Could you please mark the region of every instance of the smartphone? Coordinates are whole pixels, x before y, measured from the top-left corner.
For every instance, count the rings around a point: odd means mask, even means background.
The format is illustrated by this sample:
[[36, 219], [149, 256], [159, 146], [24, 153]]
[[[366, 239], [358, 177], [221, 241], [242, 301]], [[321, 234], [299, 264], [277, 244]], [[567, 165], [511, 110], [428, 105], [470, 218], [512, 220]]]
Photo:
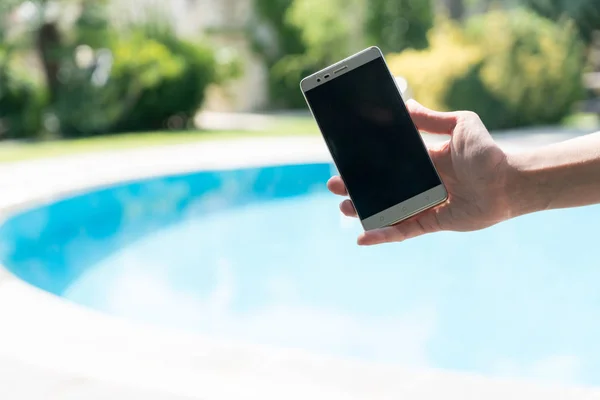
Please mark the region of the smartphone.
[[344, 182], [364, 229], [371, 230], [395, 224], [442, 203], [447, 200], [447, 192], [431, 159], [425, 144], [409, 113], [396, 83], [379, 48], [371, 47], [303, 79], [300, 84], [303, 94], [324, 138], [338, 171]]

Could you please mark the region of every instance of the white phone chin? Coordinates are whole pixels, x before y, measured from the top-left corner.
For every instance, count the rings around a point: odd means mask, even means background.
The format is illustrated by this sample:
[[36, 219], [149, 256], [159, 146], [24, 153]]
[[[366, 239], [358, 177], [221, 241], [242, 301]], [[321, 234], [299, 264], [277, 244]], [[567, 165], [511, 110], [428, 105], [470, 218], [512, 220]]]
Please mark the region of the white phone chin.
[[308, 105], [320, 129], [338, 170], [344, 182], [365, 230], [371, 230], [395, 224], [428, 209], [447, 201], [447, 192], [431, 159], [421, 136], [412, 120], [392, 75], [380, 50], [376, 47], [371, 47], [303, 79], [300, 85]]

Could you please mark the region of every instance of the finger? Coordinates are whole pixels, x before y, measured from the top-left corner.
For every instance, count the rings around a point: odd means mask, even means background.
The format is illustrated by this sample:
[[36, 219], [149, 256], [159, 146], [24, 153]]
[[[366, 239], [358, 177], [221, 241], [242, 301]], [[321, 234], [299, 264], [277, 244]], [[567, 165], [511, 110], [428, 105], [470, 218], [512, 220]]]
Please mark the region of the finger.
[[443, 140], [445, 141], [435, 142], [428, 142], [427, 145], [428, 152], [429, 152], [431, 156], [433, 156], [446, 152], [449, 148], [450, 144], [450, 140]]
[[452, 164], [448, 165], [448, 162], [452, 162], [449, 150], [450, 150], [450, 141], [445, 141], [441, 143], [427, 143], [427, 146], [430, 157], [436, 167], [440, 173], [444, 172], [450, 168]]
[[425, 107], [414, 100], [410, 99], [406, 103], [410, 115], [418, 129], [429, 133], [438, 134], [451, 134], [456, 126], [458, 118], [458, 114], [453, 112], [441, 112], [432, 110]]
[[346, 187], [343, 181], [340, 176], [334, 176], [327, 182], [327, 186], [329, 190], [333, 193], [337, 195], [343, 196], [347, 196], [348, 194]]
[[346, 216], [351, 217], [357, 217], [357, 213], [355, 208], [351, 200], [344, 200], [340, 205], [340, 209], [342, 213]]
[[369, 246], [386, 243], [397, 242], [401, 242], [405, 240], [417, 237], [428, 233], [432, 233], [440, 230], [435, 224], [424, 223], [426, 216], [411, 219], [396, 225], [375, 230], [367, 231], [360, 235], [358, 239], [358, 244], [362, 246]]

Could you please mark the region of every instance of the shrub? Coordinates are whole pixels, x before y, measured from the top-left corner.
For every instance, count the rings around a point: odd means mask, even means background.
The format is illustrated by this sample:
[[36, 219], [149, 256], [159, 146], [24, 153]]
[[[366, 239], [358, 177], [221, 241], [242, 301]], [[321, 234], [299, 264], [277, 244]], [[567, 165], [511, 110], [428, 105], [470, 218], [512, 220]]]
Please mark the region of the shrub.
[[44, 105], [44, 93], [42, 87], [24, 74], [19, 73], [17, 69], [12, 67], [4, 59], [0, 49], [0, 139], [17, 138], [32, 138], [40, 132], [42, 123], [42, 109]]
[[146, 37], [139, 33], [121, 38], [111, 45], [112, 49], [96, 50], [94, 64], [91, 68], [79, 67], [74, 59], [64, 62], [62, 67], [64, 79], [57, 100], [53, 107], [61, 123], [61, 133], [66, 136], [86, 136], [108, 133], [162, 129], [170, 126], [169, 120], [177, 121], [173, 128], [185, 129], [203, 102], [206, 88], [216, 79], [216, 68], [213, 53], [210, 49], [176, 38], [160, 40]]
[[365, 46], [364, 29], [364, 10], [365, 5], [362, 0], [294, 0], [286, 15], [287, 21], [300, 30], [302, 39], [307, 50], [304, 56], [309, 63], [318, 63], [321, 68], [340, 60], [356, 50]]
[[[229, 59], [218, 68], [213, 50], [203, 44], [190, 42], [177, 36], [171, 26], [162, 22], [162, 15], [151, 21], [128, 26], [117, 32], [108, 15], [108, 0], [81, 0], [81, 11], [71, 23], [61, 27], [52, 17], [38, 19], [48, 21], [41, 25], [34, 23], [37, 36], [46, 39], [39, 41], [37, 48], [42, 63], [48, 94], [48, 104], [45, 111], [40, 89], [24, 77], [27, 73], [8, 68], [5, 55], [0, 52], [0, 134], [12, 137], [31, 135], [38, 133], [43, 114], [46, 128], [55, 135], [70, 136], [84, 136], [116, 132], [152, 130], [170, 127], [179, 129], [186, 128], [203, 102], [207, 86], [219, 79], [223, 80], [239, 72], [239, 66]], [[31, 42], [19, 37], [5, 45], [24, 44], [31, 47]], [[17, 3], [11, 0], [10, 7], [3, 4], [0, 8], [9, 10]], [[0, 39], [3, 33], [4, 18], [0, 18]], [[19, 48], [20, 57], [28, 50]]]
[[275, 106], [296, 108], [306, 106], [299, 88], [299, 83], [302, 77], [344, 57], [363, 46], [364, 37], [363, 30], [364, 20], [362, 11], [365, 0], [257, 0], [257, 9], [259, 16], [259, 24], [266, 23], [270, 30], [266, 36], [258, 25], [254, 36], [255, 48], [265, 57], [269, 70], [272, 100]]
[[[168, 121], [171, 117], [178, 117], [180, 128], [185, 128], [203, 103], [207, 86], [216, 81], [217, 75], [215, 58], [212, 50], [207, 47], [195, 44], [174, 36], [167, 37], [146, 39], [149, 43], [153, 43], [156, 49], [160, 48], [164, 55], [160, 55], [156, 51], [147, 61], [145, 66], [136, 65], [139, 51], [134, 47], [127, 48], [121, 47], [115, 54], [115, 75], [118, 81], [131, 80], [128, 86], [138, 87], [143, 86], [135, 104], [118, 124], [117, 129], [121, 131], [135, 131], [165, 128]], [[140, 81], [139, 71], [145, 71], [146, 81]]]
[[461, 30], [449, 22], [443, 21], [430, 33], [429, 38], [430, 48], [421, 51], [410, 49], [398, 54], [393, 54], [386, 56], [390, 68], [395, 75], [403, 76], [408, 82], [410, 90], [414, 98], [430, 108], [441, 110], [449, 110], [450, 108], [446, 102], [446, 96], [452, 83], [466, 75], [471, 68], [482, 60], [482, 53], [479, 47], [466, 41]]
[[[75, 23], [73, 32], [63, 44], [65, 54], [60, 61], [60, 83], [51, 108], [59, 122], [59, 133], [65, 136], [85, 136], [109, 133], [144, 131], [168, 128], [186, 129], [204, 100], [206, 88], [213, 82], [230, 77], [218, 72], [214, 51], [204, 44], [189, 41], [178, 36], [172, 25], [159, 10], [151, 7], [144, 9], [145, 18], [132, 20], [120, 26], [118, 30], [109, 17], [106, 0], [82, 0], [82, 11]], [[235, 72], [235, 68], [228, 65], [220, 70], [230, 74]]]
[[[224, 75], [220, 73], [213, 49], [202, 43], [192, 41], [179, 37], [170, 21], [160, 13], [160, 8], [150, 8], [145, 10], [145, 18], [140, 22], [132, 22], [126, 29], [140, 36], [164, 46], [171, 55], [181, 63], [181, 70], [175, 76], [166, 76], [156, 85], [146, 88], [140, 96], [139, 100], [126, 118], [119, 125], [118, 130], [134, 131], [165, 128], [170, 117], [177, 117], [179, 128], [185, 128], [203, 103], [207, 87], [212, 83], [221, 82], [234, 76]], [[219, 65], [220, 69], [226, 70], [234, 75], [239, 71], [230, 65], [223, 66]]]
[[78, 45], [84, 44], [95, 48], [99, 48], [107, 45], [115, 34], [111, 29], [108, 5], [109, 0], [81, 0], [81, 11], [78, 17], [73, 24], [73, 40]]
[[310, 66], [303, 69], [297, 69], [277, 71], [282, 68], [277, 66], [279, 62], [284, 56], [304, 54], [306, 49], [301, 37], [301, 31], [286, 20], [286, 13], [294, 0], [255, 0], [255, 9], [258, 18], [251, 30], [251, 38], [254, 50], [265, 60], [268, 70], [270, 99], [271, 105], [275, 108], [298, 108], [304, 105], [304, 100], [298, 88], [298, 81], [311, 70]]
[[[433, 24], [433, 14], [430, 0], [256, 0], [256, 8], [259, 20], [253, 36], [256, 50], [265, 58], [269, 70], [272, 101], [275, 107], [306, 107], [298, 86], [301, 78], [345, 57], [369, 44], [379, 45], [384, 51], [398, 51], [409, 47], [422, 48], [427, 46], [427, 32]], [[266, 24], [270, 31], [266, 35], [259, 24]]]
[[397, 52], [409, 48], [422, 49], [428, 47], [427, 34], [432, 27], [434, 21], [433, 8], [430, 0], [368, 0], [366, 28], [369, 41], [379, 46], [384, 52]]
[[415, 98], [430, 107], [444, 110], [465, 109], [477, 112], [489, 129], [505, 129], [524, 126], [557, 123], [569, 113], [574, 103], [582, 97], [581, 76], [583, 65], [583, 47], [572, 24], [568, 22], [554, 23], [529, 12], [520, 9], [507, 12], [497, 11], [473, 18], [467, 22], [465, 31], [446, 23], [431, 35], [431, 48], [424, 51], [409, 51], [390, 57], [390, 64], [395, 74], [406, 76]]
[[[96, 52], [93, 65], [89, 67], [78, 65], [75, 60], [64, 61], [62, 66], [63, 82], [53, 108], [60, 122], [61, 133], [66, 136], [86, 136], [106, 133], [129, 129], [138, 130], [154, 126], [156, 119], [162, 122], [163, 113], [156, 110], [163, 108], [169, 101], [163, 98], [162, 103], [150, 104], [143, 97], [156, 90], [160, 85], [172, 79], [177, 79], [182, 73], [184, 66], [184, 60], [174, 56], [164, 45], [139, 36], [119, 40], [113, 49]], [[149, 119], [143, 120], [147, 112]]]
[[593, 32], [600, 30], [600, 2], [597, 0], [524, 0], [524, 4], [542, 16], [553, 20], [557, 20], [563, 17], [572, 18], [581, 36], [586, 42], [590, 42], [593, 36]]
[[[584, 59], [583, 47], [573, 25], [569, 22], [556, 23], [523, 10], [517, 10], [510, 13], [495, 12], [470, 21], [467, 31], [468, 38], [481, 46], [484, 55], [483, 62], [473, 67], [467, 76], [455, 82], [447, 96], [448, 105], [458, 108], [470, 108], [477, 112], [485, 112], [486, 118], [492, 126], [499, 128], [558, 123], [570, 112], [574, 103], [582, 98], [583, 93], [581, 73], [583, 69]], [[487, 100], [487, 104], [479, 101], [478, 97]]]

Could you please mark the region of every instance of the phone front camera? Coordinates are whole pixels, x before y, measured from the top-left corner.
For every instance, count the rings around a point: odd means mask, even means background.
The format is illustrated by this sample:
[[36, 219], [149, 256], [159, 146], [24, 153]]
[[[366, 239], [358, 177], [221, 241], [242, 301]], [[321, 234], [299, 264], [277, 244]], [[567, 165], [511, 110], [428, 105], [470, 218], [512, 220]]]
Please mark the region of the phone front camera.
[[321, 82], [321, 79], [319, 78], [318, 77], [317, 82]]

